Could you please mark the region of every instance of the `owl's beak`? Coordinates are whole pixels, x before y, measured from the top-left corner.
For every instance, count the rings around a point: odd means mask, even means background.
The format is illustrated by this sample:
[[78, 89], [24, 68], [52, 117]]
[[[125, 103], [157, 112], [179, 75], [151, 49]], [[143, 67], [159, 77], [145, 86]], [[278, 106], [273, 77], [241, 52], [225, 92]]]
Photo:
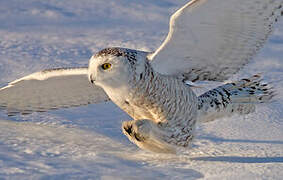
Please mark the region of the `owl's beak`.
[[95, 81], [95, 79], [94, 79], [92, 74], [90, 74], [89, 79], [89, 81], [93, 84]]

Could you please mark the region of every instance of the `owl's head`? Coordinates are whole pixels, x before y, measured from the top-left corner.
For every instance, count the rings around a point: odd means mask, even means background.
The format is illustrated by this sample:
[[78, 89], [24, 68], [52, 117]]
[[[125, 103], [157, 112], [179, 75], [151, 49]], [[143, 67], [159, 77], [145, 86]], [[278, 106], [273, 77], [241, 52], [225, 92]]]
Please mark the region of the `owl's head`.
[[134, 76], [144, 71], [144, 65], [146, 61], [147, 52], [133, 50], [129, 49], [121, 48], [106, 48], [96, 54], [92, 56], [89, 62], [89, 70], [88, 75], [91, 82], [103, 88], [119, 88], [117, 87], [127, 86]]

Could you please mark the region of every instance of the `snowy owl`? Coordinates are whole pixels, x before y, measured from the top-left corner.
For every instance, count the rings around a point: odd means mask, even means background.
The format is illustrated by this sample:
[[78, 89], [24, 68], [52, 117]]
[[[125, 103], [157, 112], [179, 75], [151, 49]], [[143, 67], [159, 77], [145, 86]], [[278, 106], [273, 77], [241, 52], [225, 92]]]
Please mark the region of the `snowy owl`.
[[7, 110], [8, 114], [20, 113], [24, 114], [36, 111], [45, 111], [51, 109], [83, 105], [111, 100], [123, 110], [129, 114], [134, 120], [122, 123], [123, 133], [134, 143], [141, 148], [155, 152], [172, 153], [176, 152], [177, 147], [187, 147], [194, 137], [196, 122], [205, 122], [234, 114], [247, 114], [254, 111], [255, 104], [267, 102], [273, 97], [274, 93], [270, 86], [261, 82], [259, 75], [233, 82], [224, 84], [197, 97], [188, 82], [203, 81], [224, 81], [240, 70], [256, 53], [266, 40], [268, 36], [272, 31], [274, 24], [283, 13], [283, 0], [192, 0], [172, 15], [168, 36], [157, 50], [153, 52], [147, 52], [117, 47], [107, 48], [93, 55], [89, 62], [89, 67], [81, 68], [63, 68], [46, 70], [34, 73], [14, 81], [0, 89], [0, 107]]

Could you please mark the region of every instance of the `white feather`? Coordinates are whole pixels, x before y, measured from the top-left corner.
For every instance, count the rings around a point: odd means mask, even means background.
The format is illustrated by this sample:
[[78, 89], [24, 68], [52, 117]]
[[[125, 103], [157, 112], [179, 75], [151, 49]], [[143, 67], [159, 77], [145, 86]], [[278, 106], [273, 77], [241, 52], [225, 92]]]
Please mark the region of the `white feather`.
[[7, 109], [8, 114], [12, 114], [20, 112], [23, 113], [29, 113], [33, 111], [45, 111], [49, 109], [55, 109], [63, 107], [77, 106], [92, 103], [96, 103], [108, 100], [108, 96], [104, 92], [102, 89], [89, 83], [87, 76], [88, 68], [70, 68], [66, 69], [62, 68], [63, 69], [56, 69], [46, 70], [34, 73], [14, 81], [8, 84], [7, 86], [0, 89], [0, 107]]
[[172, 15], [170, 22], [170, 30], [167, 37], [161, 46], [152, 54], [148, 56], [154, 69], [163, 74], [174, 75], [187, 73], [187, 79], [192, 81], [199, 80], [215, 80], [222, 81], [228, 79], [231, 75], [235, 73], [249, 61], [266, 40], [272, 29], [274, 23], [281, 14], [283, 1], [281, 0], [192, 0]]

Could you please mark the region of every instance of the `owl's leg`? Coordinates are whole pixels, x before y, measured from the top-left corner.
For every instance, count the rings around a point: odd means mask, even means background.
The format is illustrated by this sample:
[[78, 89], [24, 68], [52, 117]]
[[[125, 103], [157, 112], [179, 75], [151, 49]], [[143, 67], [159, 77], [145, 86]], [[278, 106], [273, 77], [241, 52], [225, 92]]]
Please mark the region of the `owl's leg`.
[[130, 141], [134, 143], [139, 147], [143, 149], [155, 152], [162, 153], [176, 153], [176, 150], [174, 146], [164, 141], [164, 139], [168, 134], [165, 130], [158, 126], [157, 124], [150, 120], [144, 119], [140, 120], [136, 120], [123, 122], [122, 126], [123, 132], [128, 138]]

